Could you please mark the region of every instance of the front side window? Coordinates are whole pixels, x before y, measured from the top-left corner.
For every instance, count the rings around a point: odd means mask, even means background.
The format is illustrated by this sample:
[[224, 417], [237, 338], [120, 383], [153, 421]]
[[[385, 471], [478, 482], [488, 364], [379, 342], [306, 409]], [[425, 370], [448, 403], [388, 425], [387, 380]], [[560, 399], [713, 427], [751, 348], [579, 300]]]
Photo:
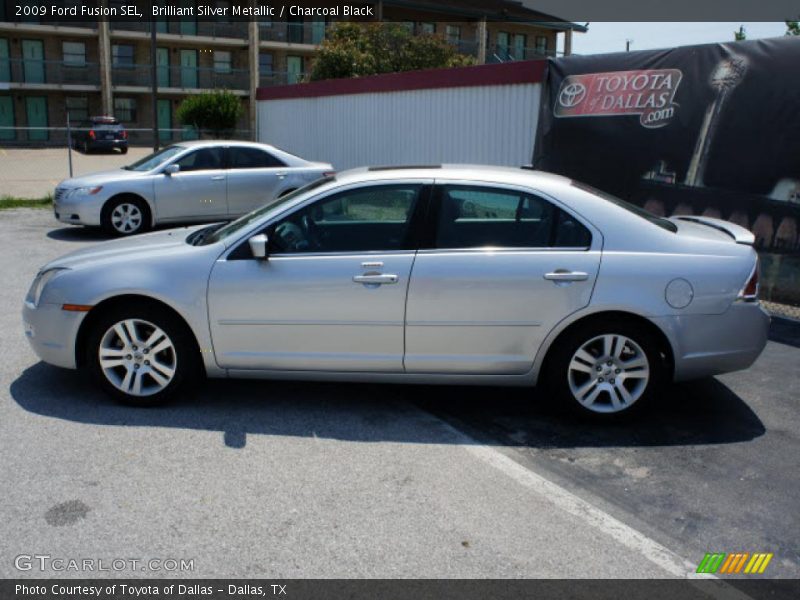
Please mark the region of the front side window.
[[441, 186], [439, 197], [439, 216], [436, 224], [435, 247], [442, 249], [464, 249], [488, 247], [509, 248], [588, 247], [591, 243], [591, 234], [582, 224], [551, 203], [535, 195], [520, 191], [474, 186], [452, 186]]
[[76, 67], [82, 67], [86, 65], [86, 47], [84, 42], [63, 42], [62, 47], [63, 61], [65, 66]]
[[210, 147], [199, 149], [188, 154], [176, 161], [176, 163], [180, 168], [180, 172], [186, 172], [221, 169], [223, 164], [223, 152], [222, 148]]
[[410, 224], [422, 186], [418, 184], [398, 184], [373, 186], [342, 192], [325, 198], [286, 217], [271, 228], [270, 236], [272, 252], [280, 253], [393, 251], [410, 248]]
[[230, 169], [252, 169], [269, 168], [286, 167], [285, 163], [268, 153], [257, 148], [243, 147], [231, 147], [229, 151], [230, 153]]
[[120, 44], [116, 44], [112, 46], [112, 66], [119, 68], [132, 68], [134, 65], [134, 48], [132, 45]]
[[213, 57], [214, 59], [214, 70], [219, 73], [230, 73], [232, 69], [232, 57], [230, 51], [214, 51]]

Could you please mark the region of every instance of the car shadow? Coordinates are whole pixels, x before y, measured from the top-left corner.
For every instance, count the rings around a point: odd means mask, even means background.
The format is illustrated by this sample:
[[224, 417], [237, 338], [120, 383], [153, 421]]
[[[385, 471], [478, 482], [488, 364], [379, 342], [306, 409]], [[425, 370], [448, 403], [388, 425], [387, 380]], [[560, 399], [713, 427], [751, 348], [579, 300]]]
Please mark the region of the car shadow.
[[[46, 417], [97, 425], [172, 428], [219, 432], [226, 447], [243, 448], [251, 435], [290, 436], [364, 442], [463, 444], [473, 439], [480, 443], [538, 448], [685, 445], [733, 443], [750, 440], [766, 433], [763, 424], [743, 400], [716, 379], [669, 387], [669, 399], [634, 421], [603, 425], [572, 419], [543, 402], [535, 390], [516, 388], [319, 383], [252, 380], [205, 380], [192, 394], [164, 407], [144, 409], [118, 405], [97, 389], [85, 374], [56, 368], [41, 362], [26, 369], [10, 386], [11, 397], [25, 410]], [[472, 435], [469, 439], [442, 424], [442, 419]]]
[[79, 242], [106, 241], [114, 238], [98, 227], [72, 226], [50, 230], [46, 234], [48, 238], [59, 241], [74, 242]]

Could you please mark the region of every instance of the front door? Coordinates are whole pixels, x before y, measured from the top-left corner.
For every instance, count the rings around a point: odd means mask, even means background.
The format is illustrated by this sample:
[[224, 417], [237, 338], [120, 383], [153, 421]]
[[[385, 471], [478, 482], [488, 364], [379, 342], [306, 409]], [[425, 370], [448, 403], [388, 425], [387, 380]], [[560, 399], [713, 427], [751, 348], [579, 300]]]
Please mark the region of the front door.
[[172, 124], [171, 109], [171, 100], [167, 99], [158, 99], [157, 104], [157, 121], [159, 133], [159, 141], [164, 142], [169, 142], [172, 138], [172, 133], [171, 128]]
[[159, 87], [170, 87], [169, 53], [168, 48], [157, 48], [156, 54], [157, 70], [157, 82]]
[[22, 40], [23, 62], [23, 69], [24, 81], [27, 83], [45, 83], [45, 71], [43, 42], [40, 40]]
[[303, 67], [303, 61], [302, 57], [296, 56], [287, 56], [287, 75], [288, 83], [291, 84], [298, 83], [302, 77]]
[[601, 239], [575, 218], [548, 200], [523, 190], [489, 186], [453, 184], [438, 186], [428, 235], [434, 240], [432, 248], [420, 250], [414, 264], [407, 305], [405, 370], [411, 373], [477, 374], [508, 375], [528, 373], [544, 338], [559, 321], [588, 304], [600, 262]]
[[8, 39], [0, 38], [0, 82], [11, 82], [11, 76]]
[[48, 140], [48, 133], [47, 102], [45, 97], [41, 96], [29, 96], [25, 98], [27, 124], [30, 129], [28, 131], [28, 141], [44, 141]]
[[226, 259], [217, 261], [211, 273], [208, 290], [209, 318], [217, 363], [226, 369], [352, 372], [403, 372], [405, 300], [415, 248], [412, 228], [426, 181], [408, 181], [399, 183], [361, 186], [329, 194], [279, 220], [265, 230], [271, 240], [268, 260], [252, 259], [246, 241]]
[[184, 49], [180, 51], [181, 65], [181, 87], [186, 88], [197, 88], [198, 84], [197, 59], [197, 50], [190, 50]]
[[0, 96], [0, 141], [9, 141], [15, 139], [14, 120], [13, 96]]
[[205, 147], [192, 151], [175, 161], [181, 170], [171, 175], [163, 174], [156, 176], [155, 183], [156, 210], [159, 221], [206, 221], [227, 217], [226, 182], [226, 172], [224, 168], [224, 149], [220, 147]]

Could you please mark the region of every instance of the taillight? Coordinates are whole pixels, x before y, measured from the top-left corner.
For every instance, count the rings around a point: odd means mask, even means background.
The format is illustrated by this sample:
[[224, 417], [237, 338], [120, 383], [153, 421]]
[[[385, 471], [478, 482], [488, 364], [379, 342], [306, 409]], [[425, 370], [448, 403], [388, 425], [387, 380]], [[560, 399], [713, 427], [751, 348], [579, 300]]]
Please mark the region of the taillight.
[[96, 134], [94, 130], [90, 130], [88, 133], [88, 136], [89, 138], [94, 140], [96, 138]]
[[123, 139], [128, 139], [128, 134], [127, 130], [123, 130], [121, 133], [122, 140]]
[[758, 300], [759, 282], [759, 261], [757, 259], [752, 271], [747, 281], [744, 286], [740, 291], [738, 295], [738, 299], [748, 302], [754, 302]]

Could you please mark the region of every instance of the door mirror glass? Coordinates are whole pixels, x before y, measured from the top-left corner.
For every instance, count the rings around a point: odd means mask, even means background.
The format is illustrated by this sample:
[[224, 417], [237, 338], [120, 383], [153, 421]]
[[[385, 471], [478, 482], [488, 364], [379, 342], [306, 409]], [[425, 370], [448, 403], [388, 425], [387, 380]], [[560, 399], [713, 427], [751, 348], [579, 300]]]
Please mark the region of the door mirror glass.
[[170, 164], [165, 168], [163, 172], [167, 175], [170, 176], [179, 172], [181, 167], [177, 164]]
[[268, 238], [267, 234], [259, 234], [252, 237], [248, 240], [252, 255], [254, 258], [263, 260], [267, 258]]

